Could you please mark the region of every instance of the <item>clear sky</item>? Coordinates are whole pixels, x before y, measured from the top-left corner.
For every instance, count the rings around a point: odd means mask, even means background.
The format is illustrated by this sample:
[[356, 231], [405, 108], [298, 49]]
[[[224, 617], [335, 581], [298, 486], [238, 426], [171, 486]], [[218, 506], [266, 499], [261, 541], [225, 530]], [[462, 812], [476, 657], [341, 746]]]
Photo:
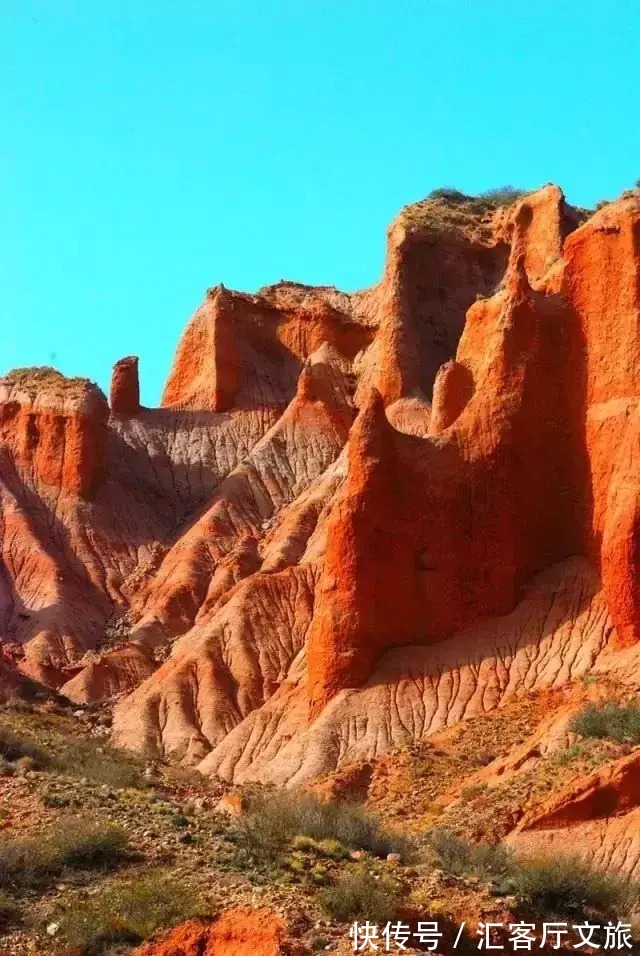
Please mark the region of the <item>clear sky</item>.
[[445, 184], [471, 193], [506, 184], [531, 189], [551, 180], [561, 184], [569, 201], [586, 206], [614, 196], [640, 178], [640, 4], [633, 0], [245, 0], [0, 0], [0, 373], [16, 365], [53, 364], [67, 374], [87, 375], [107, 390], [113, 361], [126, 354], [140, 354], [143, 401], [157, 404], [179, 334], [208, 286], [218, 283], [248, 291], [283, 278], [355, 289], [376, 281], [382, 266], [385, 227], [400, 207]]

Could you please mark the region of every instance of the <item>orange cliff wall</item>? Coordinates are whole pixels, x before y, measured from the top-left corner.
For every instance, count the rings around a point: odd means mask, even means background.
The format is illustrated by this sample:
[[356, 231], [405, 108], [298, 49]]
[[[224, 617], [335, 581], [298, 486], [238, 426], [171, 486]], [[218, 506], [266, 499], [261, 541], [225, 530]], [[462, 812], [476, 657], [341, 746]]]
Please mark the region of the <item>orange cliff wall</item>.
[[[557, 331], [561, 302], [544, 303], [530, 288], [521, 263], [500, 295], [472, 306], [459, 351], [475, 383], [475, 392], [456, 421], [436, 439], [419, 439], [398, 433], [387, 422], [382, 402], [376, 392], [360, 413], [349, 438], [349, 476], [330, 520], [325, 568], [321, 578], [308, 644], [309, 688], [312, 715], [317, 713], [340, 688], [360, 684], [367, 678], [379, 654], [388, 646], [440, 639], [478, 616], [507, 613], [515, 605], [521, 584], [537, 570], [573, 552], [576, 535], [568, 484], [570, 448], [562, 415], [567, 403], [562, 376], [563, 346]], [[467, 354], [467, 338], [478, 341], [471, 354]]]
[[578, 446], [584, 483], [581, 493], [584, 551], [602, 574], [605, 597], [616, 628], [618, 643], [627, 645], [640, 639], [640, 602], [637, 595], [640, 582], [640, 501], [640, 439], [638, 411], [640, 396], [640, 199], [629, 196], [600, 210], [565, 242], [563, 291], [572, 309], [572, 336], [568, 374], [576, 384], [574, 395], [574, 415], [579, 428]]
[[0, 380], [0, 441], [5, 448], [10, 450], [16, 469], [37, 484], [88, 500], [93, 498], [106, 478], [106, 458], [108, 409], [105, 397], [95, 385], [83, 379], [68, 379], [51, 369], [26, 369], [10, 373]]
[[[325, 342], [350, 359], [371, 341], [373, 330], [349, 313], [349, 297], [330, 290], [307, 288], [291, 283], [282, 283], [253, 295], [236, 293], [219, 286], [209, 290], [204, 304], [196, 311], [183, 335], [163, 394], [162, 405], [206, 409], [218, 412], [276, 404], [285, 406], [295, 393], [297, 378], [304, 361]], [[346, 313], [331, 303], [332, 295], [346, 308]]]
[[[436, 381], [428, 440], [400, 434], [387, 422], [379, 397], [372, 398], [362, 410], [349, 439], [349, 477], [330, 518], [326, 564], [319, 587], [308, 647], [310, 710], [314, 717], [339, 689], [364, 682], [378, 656], [388, 646], [440, 639], [480, 616], [511, 611], [531, 574], [574, 553], [599, 553], [603, 515], [606, 511], [613, 457], [603, 437], [593, 441], [590, 415], [622, 400], [623, 419], [638, 390], [637, 333], [637, 201], [599, 215], [565, 241], [565, 260], [558, 275], [558, 253], [577, 218], [556, 188], [548, 188], [518, 204], [510, 218], [512, 249], [506, 283], [491, 299], [481, 299], [470, 308], [455, 362], [443, 368]], [[621, 573], [630, 582], [635, 572], [636, 507], [633, 491], [616, 504], [625, 514], [621, 543], [618, 529], [607, 535], [607, 551], [619, 562], [609, 589], [621, 621], [635, 617], [632, 585], [620, 588]], [[609, 371], [611, 356], [620, 366]], [[616, 333], [616, 315], [624, 315]]]

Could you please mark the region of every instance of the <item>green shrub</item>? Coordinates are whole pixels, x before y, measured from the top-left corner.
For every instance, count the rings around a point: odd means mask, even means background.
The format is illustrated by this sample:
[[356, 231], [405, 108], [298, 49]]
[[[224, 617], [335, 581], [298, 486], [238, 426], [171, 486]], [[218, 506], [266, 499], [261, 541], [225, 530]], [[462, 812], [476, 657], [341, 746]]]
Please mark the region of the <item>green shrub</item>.
[[137, 757], [124, 751], [102, 744], [98, 747], [94, 742], [82, 739], [76, 739], [67, 743], [62, 752], [55, 757], [53, 764], [59, 772], [73, 776], [84, 778], [95, 784], [105, 785], [115, 789], [123, 789], [129, 787], [144, 787], [145, 783], [142, 773], [142, 761]]
[[298, 835], [292, 840], [291, 845], [292, 849], [297, 851], [314, 853], [314, 854], [336, 860], [344, 859], [348, 854], [347, 850], [338, 840], [332, 839], [326, 839], [319, 841], [307, 836]]
[[461, 800], [464, 802], [468, 802], [474, 799], [478, 796], [482, 794], [487, 790], [488, 786], [486, 782], [473, 784], [463, 788], [461, 792]]
[[358, 918], [367, 919], [379, 925], [384, 924], [391, 919], [398, 904], [400, 894], [397, 884], [387, 877], [381, 876], [377, 878], [364, 867], [360, 867], [342, 877], [332, 886], [320, 893], [320, 904], [329, 917], [342, 922], [349, 922]]
[[570, 724], [570, 730], [586, 738], [607, 738], [620, 743], [627, 742], [635, 744], [640, 742], [640, 708], [634, 702], [627, 705], [621, 705], [613, 701], [609, 701], [600, 707], [594, 704], [589, 704], [574, 717]]
[[450, 187], [440, 187], [431, 191], [427, 198], [431, 200], [443, 200], [449, 203], [456, 204], [461, 204], [470, 201], [472, 197], [466, 195], [457, 189]]
[[32, 761], [31, 768], [47, 766], [49, 758], [45, 751], [29, 739], [18, 735], [6, 727], [0, 725], [0, 755], [7, 763], [15, 763], [26, 758]]
[[434, 828], [428, 833], [428, 843], [435, 854], [439, 865], [445, 873], [461, 876], [476, 876], [482, 879], [502, 878], [510, 872], [512, 859], [510, 852], [503, 845], [472, 844], [446, 829]]
[[106, 869], [114, 864], [123, 856], [128, 844], [128, 837], [122, 828], [113, 825], [103, 826], [96, 824], [78, 822], [66, 826], [53, 839], [62, 867], [94, 869]]
[[411, 843], [405, 838], [384, 828], [378, 818], [357, 804], [324, 802], [310, 794], [292, 793], [279, 793], [253, 803], [240, 825], [243, 841], [253, 856], [274, 859], [298, 836], [308, 837], [320, 843], [324, 841], [335, 841], [330, 845], [335, 851], [337, 843], [348, 849], [368, 851], [377, 856], [385, 856], [390, 852], [398, 852], [405, 858], [409, 857], [412, 851]]
[[637, 886], [619, 877], [615, 877], [594, 869], [575, 859], [559, 857], [543, 857], [535, 859], [520, 860], [514, 868], [513, 875], [515, 894], [523, 905], [531, 912], [569, 917], [591, 912], [601, 915], [617, 916], [628, 913], [638, 901], [638, 891]]
[[64, 822], [40, 838], [14, 839], [0, 845], [0, 887], [23, 890], [43, 885], [58, 877], [64, 869], [106, 869], [122, 857], [127, 844], [127, 837], [120, 828], [113, 826], [102, 826], [89, 822]]
[[562, 749], [553, 754], [550, 759], [553, 763], [559, 766], [565, 766], [585, 755], [586, 749], [584, 745], [579, 744], [575, 744], [570, 747]]
[[602, 915], [626, 914], [634, 908], [640, 899], [639, 886], [620, 877], [613, 877], [572, 858], [562, 857], [518, 858], [508, 849], [501, 845], [471, 844], [448, 830], [434, 829], [428, 835], [428, 841], [442, 869], [448, 874], [467, 877], [474, 876], [482, 880], [497, 884], [500, 890], [515, 896], [525, 912], [562, 917], [576, 916], [591, 913]]
[[491, 189], [482, 193], [480, 197], [494, 205], [509, 205], [526, 195], [526, 191], [509, 185], [504, 186]]
[[52, 912], [49, 917], [60, 924], [60, 935], [70, 947], [76, 948], [80, 956], [98, 956], [119, 943], [137, 945], [157, 931], [195, 917], [210, 915], [192, 886], [160, 874], [148, 874], [126, 884], [115, 884], [94, 897], [73, 906], [60, 916], [57, 912]]
[[15, 839], [0, 844], [0, 887], [22, 890], [36, 886], [54, 878], [58, 875], [61, 869], [61, 865], [54, 848], [48, 840], [24, 839]]

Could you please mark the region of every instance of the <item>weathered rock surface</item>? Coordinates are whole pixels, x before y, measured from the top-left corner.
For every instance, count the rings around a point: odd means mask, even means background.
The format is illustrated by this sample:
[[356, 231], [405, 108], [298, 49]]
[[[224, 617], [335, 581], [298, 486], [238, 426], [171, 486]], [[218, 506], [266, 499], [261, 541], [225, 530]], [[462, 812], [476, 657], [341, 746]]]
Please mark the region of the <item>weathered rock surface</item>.
[[[589, 216], [568, 206], [559, 188], [549, 185], [505, 208], [481, 200], [426, 200], [403, 210], [389, 229], [385, 269], [378, 285], [353, 294], [283, 282], [250, 295], [215, 287], [186, 327], [158, 410], [140, 408], [136, 358], [121, 359], [114, 368], [109, 408], [97, 386], [47, 370], [18, 370], [0, 380], [0, 638], [7, 649], [0, 680], [28, 676], [80, 703], [115, 702], [113, 740], [129, 747], [172, 754], [232, 782], [305, 783], [348, 764], [366, 761], [474, 715], [491, 712], [521, 694], [559, 688], [592, 672], [631, 687], [638, 683], [639, 599], [640, 198], [633, 193]], [[545, 826], [521, 831], [517, 840], [548, 840], [565, 828], [603, 829], [603, 848], [636, 813], [623, 764], [544, 811]], [[610, 822], [587, 810], [614, 781], [618, 802]]]
[[140, 397], [138, 371], [138, 357], [130, 356], [119, 360], [115, 365], [113, 370], [110, 393], [110, 407], [113, 415], [131, 416], [136, 414], [140, 409]]

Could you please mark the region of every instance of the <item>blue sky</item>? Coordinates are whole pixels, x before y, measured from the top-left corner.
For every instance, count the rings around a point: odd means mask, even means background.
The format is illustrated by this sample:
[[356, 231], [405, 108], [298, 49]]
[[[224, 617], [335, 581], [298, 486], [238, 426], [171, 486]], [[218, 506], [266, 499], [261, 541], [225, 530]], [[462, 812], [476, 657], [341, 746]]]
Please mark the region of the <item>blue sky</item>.
[[140, 354], [143, 401], [157, 404], [180, 332], [208, 286], [220, 282], [247, 291], [283, 278], [355, 289], [377, 280], [382, 266], [385, 227], [401, 206], [444, 184], [472, 193], [508, 183], [527, 188], [558, 181], [571, 202], [586, 205], [614, 196], [640, 178], [639, 63], [640, 5], [633, 0], [538, 0], [533, 4], [502, 0], [66, 0], [0, 0], [0, 373], [16, 365], [53, 364], [67, 374], [86, 375], [107, 389], [112, 363], [125, 354]]

